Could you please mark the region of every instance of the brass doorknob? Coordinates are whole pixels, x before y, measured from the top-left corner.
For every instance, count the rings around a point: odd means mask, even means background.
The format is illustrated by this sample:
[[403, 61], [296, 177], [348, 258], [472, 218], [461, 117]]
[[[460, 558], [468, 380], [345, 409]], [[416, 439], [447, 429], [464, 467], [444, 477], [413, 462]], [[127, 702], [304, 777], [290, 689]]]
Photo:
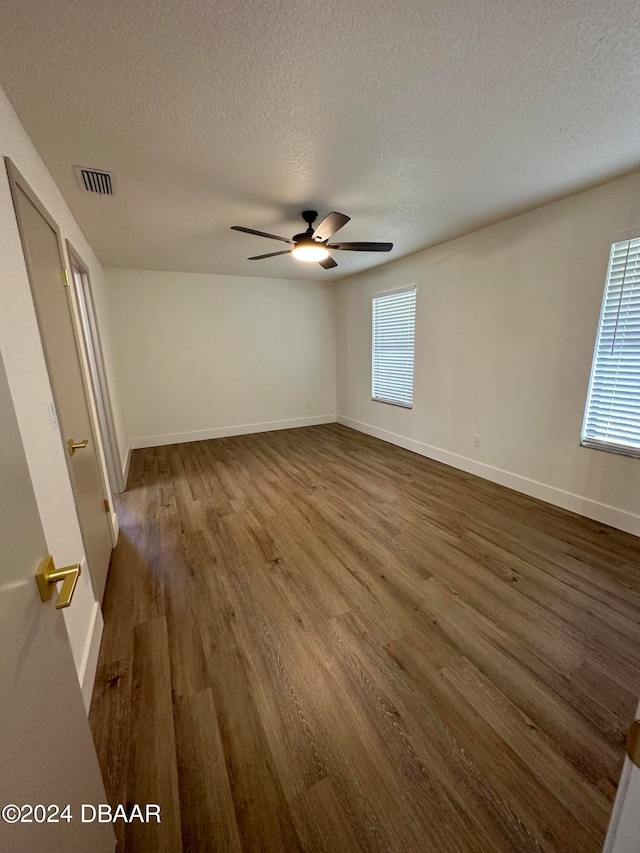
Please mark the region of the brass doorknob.
[[36, 579], [42, 602], [48, 601], [51, 597], [54, 585], [60, 581], [63, 582], [56, 604], [56, 609], [62, 609], [70, 605], [81, 570], [80, 563], [56, 570], [52, 556], [48, 555], [41, 563], [36, 574]]
[[76, 442], [71, 438], [67, 440], [67, 443], [70, 455], [73, 456], [76, 450], [85, 448], [88, 444], [88, 439], [78, 442]]

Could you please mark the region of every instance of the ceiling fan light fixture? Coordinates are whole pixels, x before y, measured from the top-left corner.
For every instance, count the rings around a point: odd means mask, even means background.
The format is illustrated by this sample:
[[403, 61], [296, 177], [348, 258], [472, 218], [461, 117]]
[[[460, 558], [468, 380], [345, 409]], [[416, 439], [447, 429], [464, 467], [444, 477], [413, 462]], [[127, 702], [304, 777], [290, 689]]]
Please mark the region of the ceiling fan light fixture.
[[309, 241], [300, 241], [292, 251], [292, 256], [301, 261], [310, 263], [320, 261], [326, 259], [329, 255], [328, 250], [322, 245]]

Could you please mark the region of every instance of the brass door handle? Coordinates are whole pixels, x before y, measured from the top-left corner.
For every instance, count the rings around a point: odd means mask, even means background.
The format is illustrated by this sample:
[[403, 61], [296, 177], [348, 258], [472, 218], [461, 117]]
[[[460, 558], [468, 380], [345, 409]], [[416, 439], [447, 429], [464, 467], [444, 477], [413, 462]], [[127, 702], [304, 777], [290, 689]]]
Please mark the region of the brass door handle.
[[629, 758], [635, 766], [640, 768], [640, 720], [637, 719], [632, 722], [627, 734], [627, 754]]
[[88, 439], [78, 442], [76, 442], [71, 438], [67, 440], [68, 449], [71, 456], [73, 456], [76, 450], [83, 449], [88, 445]]
[[81, 570], [80, 563], [56, 570], [52, 556], [48, 555], [41, 563], [36, 574], [36, 579], [41, 599], [44, 603], [51, 598], [54, 585], [60, 581], [63, 583], [56, 602], [56, 609], [62, 609], [70, 605]]

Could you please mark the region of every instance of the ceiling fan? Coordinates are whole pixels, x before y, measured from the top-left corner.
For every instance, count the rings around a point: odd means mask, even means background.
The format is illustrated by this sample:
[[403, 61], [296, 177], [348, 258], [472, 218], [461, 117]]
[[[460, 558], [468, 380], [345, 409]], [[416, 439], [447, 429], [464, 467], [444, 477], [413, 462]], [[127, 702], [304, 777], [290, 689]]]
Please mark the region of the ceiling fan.
[[306, 231], [295, 235], [290, 239], [240, 226], [231, 226], [232, 230], [243, 232], [281, 241], [291, 245], [290, 249], [251, 257], [247, 260], [257, 260], [287, 254], [291, 254], [299, 260], [306, 262], [317, 262], [325, 269], [330, 269], [336, 267], [337, 263], [330, 255], [328, 250], [388, 252], [393, 248], [393, 243], [373, 242], [354, 242], [328, 243], [329, 239], [350, 220], [350, 217], [338, 212], [330, 212], [314, 230], [313, 224], [318, 216], [318, 212], [309, 210], [301, 212], [302, 217], [308, 226]]

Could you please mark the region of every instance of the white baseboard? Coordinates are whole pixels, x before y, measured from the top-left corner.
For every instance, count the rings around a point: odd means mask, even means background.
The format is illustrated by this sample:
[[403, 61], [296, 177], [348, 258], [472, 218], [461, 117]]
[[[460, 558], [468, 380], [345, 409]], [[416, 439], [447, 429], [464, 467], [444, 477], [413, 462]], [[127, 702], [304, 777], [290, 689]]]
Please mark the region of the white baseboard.
[[159, 446], [256, 433], [331, 423], [336, 422], [336, 415], [326, 415], [249, 424], [193, 431], [174, 434], [168, 434], [138, 437], [131, 439], [131, 447], [135, 449]]
[[338, 415], [336, 419], [338, 423], [424, 456], [507, 487], [527, 495], [636, 535], [640, 537], [640, 516], [621, 509], [597, 502], [580, 496], [460, 455], [428, 445], [371, 425]]
[[126, 487], [130, 466], [131, 462], [132, 450], [132, 445], [130, 441], [129, 443], [123, 468], [123, 472], [124, 486], [126, 491]]
[[82, 662], [80, 669], [79, 676], [85, 707], [88, 714], [90, 706], [92, 694], [96, 673], [98, 658], [104, 623], [99, 603], [95, 601], [94, 605]]

